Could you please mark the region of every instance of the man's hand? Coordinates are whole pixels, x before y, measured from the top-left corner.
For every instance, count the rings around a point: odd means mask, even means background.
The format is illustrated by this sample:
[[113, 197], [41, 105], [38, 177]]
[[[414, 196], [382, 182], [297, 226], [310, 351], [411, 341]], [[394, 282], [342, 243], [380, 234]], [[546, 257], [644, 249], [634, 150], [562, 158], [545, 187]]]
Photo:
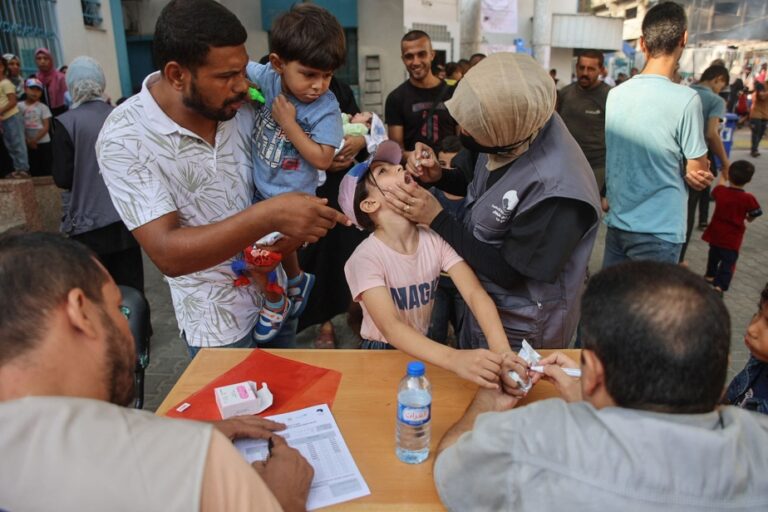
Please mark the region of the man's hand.
[[296, 123], [296, 107], [289, 101], [285, 95], [279, 94], [274, 100], [272, 104], [272, 118], [285, 130], [289, 123]]
[[[721, 164], [720, 172], [720, 176], [724, 179], [721, 181], [727, 182], [729, 178], [729, 174], [730, 164], [727, 160]], [[717, 184], [721, 184], [720, 180]]]
[[[270, 205], [273, 225], [273, 231], [278, 231], [300, 243], [308, 242], [312, 243], [316, 242], [338, 223], [350, 226], [351, 222], [339, 211], [327, 206], [327, 199], [315, 197], [304, 193], [294, 192], [279, 195], [266, 201]], [[282, 244], [278, 242], [275, 246], [282, 246], [291, 242], [287, 241]]]
[[27, 146], [31, 149], [37, 149], [38, 145], [38, 142], [32, 139], [27, 139], [26, 142]]
[[469, 431], [473, 428], [478, 415], [488, 412], [502, 412], [511, 409], [516, 406], [519, 401], [518, 397], [511, 396], [498, 389], [493, 390], [480, 388], [464, 414], [446, 433], [438, 444], [435, 459], [446, 449], [455, 444], [462, 434]]
[[407, 174], [406, 177], [409, 181], [405, 183], [398, 183], [385, 189], [385, 198], [395, 211], [411, 221], [429, 226], [443, 208], [432, 193], [415, 183]]
[[414, 146], [414, 151], [407, 155], [406, 170], [413, 175], [417, 177], [424, 183], [432, 183], [438, 181], [442, 176], [442, 170], [439, 164], [437, 157], [432, 149], [425, 144], [418, 142]]
[[325, 170], [329, 173], [334, 173], [347, 170], [354, 161], [349, 161], [339, 160], [335, 157], [330, 166]]
[[511, 351], [502, 354], [503, 358], [501, 369], [500, 378], [503, 392], [512, 397], [519, 399], [525, 396], [526, 392], [520, 387], [519, 383], [512, 379], [508, 374], [514, 370], [522, 379], [530, 378], [533, 384], [538, 380], [538, 374], [529, 375], [529, 364], [517, 354]]
[[366, 147], [366, 142], [364, 136], [344, 136], [344, 145], [337, 155], [335, 156], [331, 165], [326, 171], [329, 172], [336, 172], [345, 170], [352, 166], [355, 162], [354, 158], [359, 152], [361, 150]]
[[224, 420], [213, 422], [214, 427], [216, 428], [231, 440], [243, 438], [262, 439], [268, 439], [274, 432], [286, 429], [284, 424], [275, 422], [256, 416], [239, 416]]
[[310, 487], [314, 474], [313, 468], [298, 451], [288, 446], [286, 442], [282, 437], [275, 435], [271, 437], [273, 444], [270, 455], [266, 461], [256, 461], [251, 465], [259, 474], [282, 507], [285, 512], [306, 511], [306, 504]]
[[344, 145], [333, 160], [344, 161], [348, 163], [352, 163], [353, 159], [360, 151], [366, 147], [366, 141], [363, 135], [353, 136], [348, 135], [344, 137]]
[[495, 390], [499, 389], [499, 374], [503, 357], [500, 355], [485, 349], [475, 349], [473, 350], [453, 350], [451, 359], [449, 362], [449, 368], [459, 376], [465, 379], [477, 384], [482, 387]]
[[601, 208], [603, 212], [608, 212], [610, 207], [609, 208], [609, 203], [607, 199], [607, 197], [601, 197]]
[[500, 390], [483, 389], [479, 388], [476, 394], [468, 409], [468, 413], [472, 414], [475, 416], [487, 412], [502, 412], [514, 408], [522, 397], [516, 396], [512, 396]]
[[[275, 252], [283, 254], [287, 254], [295, 251], [303, 246], [304, 242], [301, 240], [290, 237], [285, 236], [270, 246], [258, 246], [263, 249], [271, 252]], [[272, 269], [268, 270], [271, 271]]]
[[693, 189], [699, 191], [704, 189], [713, 181], [714, 177], [710, 171], [697, 169], [697, 170], [686, 169], [685, 182]]
[[561, 368], [571, 368], [578, 369], [579, 365], [574, 361], [560, 352], [556, 352], [540, 360], [537, 364], [544, 367], [544, 374], [542, 378], [553, 383], [563, 399], [567, 402], [574, 402], [582, 400], [582, 396], [580, 379], [568, 376]]
[[688, 159], [686, 166], [684, 180], [693, 190], [702, 190], [710, 184], [714, 178], [714, 176], [710, 171], [710, 162], [706, 155], [703, 155], [697, 158]]

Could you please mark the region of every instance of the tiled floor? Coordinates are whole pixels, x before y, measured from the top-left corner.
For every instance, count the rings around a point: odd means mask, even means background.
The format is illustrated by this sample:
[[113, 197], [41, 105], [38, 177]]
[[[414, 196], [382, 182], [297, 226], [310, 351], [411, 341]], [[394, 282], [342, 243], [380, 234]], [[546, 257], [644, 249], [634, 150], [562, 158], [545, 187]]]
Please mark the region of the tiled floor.
[[[151, 305], [154, 334], [152, 341], [151, 360], [146, 379], [145, 409], [155, 410], [174, 384], [189, 362], [186, 350], [179, 338], [168, 288], [161, 275], [150, 261], [146, 260], [146, 292]], [[768, 279], [768, 259], [764, 251], [768, 250], [768, 215], [757, 220], [749, 226], [731, 289], [726, 293], [725, 301], [731, 315], [732, 327], [731, 357], [729, 379], [744, 366], [748, 356], [743, 340], [744, 331], [756, 309], [756, 302], [760, 292]], [[730, 160], [747, 159], [756, 164], [757, 170], [748, 190], [756, 196], [764, 208], [768, 208], [768, 145], [764, 144], [763, 157], [751, 158], [748, 151], [749, 130], [744, 129], [737, 132], [735, 144]], [[688, 258], [690, 269], [700, 274], [704, 272], [708, 246], [700, 238], [701, 232], [696, 229], [688, 251]], [[344, 317], [340, 316], [333, 320], [341, 346], [352, 347], [356, 344], [355, 336], [346, 325]], [[591, 266], [593, 270], [599, 269], [603, 251], [604, 230], [599, 237], [593, 253]], [[310, 328], [299, 334], [299, 343], [303, 346], [310, 347], [317, 328]]]

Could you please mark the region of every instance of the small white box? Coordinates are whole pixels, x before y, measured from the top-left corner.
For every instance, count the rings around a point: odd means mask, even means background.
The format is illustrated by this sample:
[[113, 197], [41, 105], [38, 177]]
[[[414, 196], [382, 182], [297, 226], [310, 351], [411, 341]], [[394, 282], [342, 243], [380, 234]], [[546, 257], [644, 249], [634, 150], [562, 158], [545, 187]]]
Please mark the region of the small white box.
[[265, 410], [273, 404], [273, 396], [266, 383], [262, 383], [262, 388], [259, 390], [256, 383], [252, 381], [247, 381], [239, 383], [220, 387], [215, 389], [216, 402], [223, 420], [236, 416], [249, 415], [257, 414]]

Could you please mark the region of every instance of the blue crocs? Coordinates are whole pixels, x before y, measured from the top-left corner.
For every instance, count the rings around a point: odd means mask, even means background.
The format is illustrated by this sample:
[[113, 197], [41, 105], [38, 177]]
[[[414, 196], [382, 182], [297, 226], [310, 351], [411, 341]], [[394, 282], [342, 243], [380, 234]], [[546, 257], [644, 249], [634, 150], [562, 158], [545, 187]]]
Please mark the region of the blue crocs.
[[306, 307], [308, 298], [314, 285], [316, 279], [314, 275], [303, 271], [299, 276], [288, 281], [287, 290], [287, 295], [291, 305], [289, 316], [291, 319], [299, 317], [304, 311]]
[[256, 324], [252, 331], [252, 336], [257, 343], [263, 343], [268, 342], [275, 338], [289, 314], [291, 302], [282, 296], [280, 302], [276, 303], [265, 301]]

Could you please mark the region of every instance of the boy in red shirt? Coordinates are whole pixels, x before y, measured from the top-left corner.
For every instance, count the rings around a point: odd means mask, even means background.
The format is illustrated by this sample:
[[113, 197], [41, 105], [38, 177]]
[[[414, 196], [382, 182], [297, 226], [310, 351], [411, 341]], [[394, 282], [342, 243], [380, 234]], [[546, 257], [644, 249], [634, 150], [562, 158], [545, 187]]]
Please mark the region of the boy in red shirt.
[[710, 246], [705, 279], [711, 283], [720, 294], [727, 290], [733, 275], [746, 228], [745, 221], [751, 222], [763, 213], [755, 197], [743, 189], [751, 180], [756, 168], [749, 162], [741, 160], [731, 164], [729, 171], [730, 186], [724, 186], [722, 179], [712, 192], [716, 207], [712, 220], [702, 237]]

